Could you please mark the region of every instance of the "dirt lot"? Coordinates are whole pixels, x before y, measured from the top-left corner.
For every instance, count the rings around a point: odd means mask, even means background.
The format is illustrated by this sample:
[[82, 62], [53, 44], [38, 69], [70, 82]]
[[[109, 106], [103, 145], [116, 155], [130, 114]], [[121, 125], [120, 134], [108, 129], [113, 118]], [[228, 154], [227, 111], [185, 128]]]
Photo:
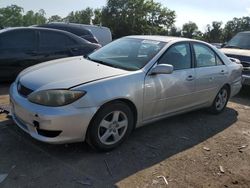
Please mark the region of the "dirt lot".
[[[0, 116], [0, 182], [3, 174], [7, 173], [8, 177], [0, 184], [0, 187], [121, 187], [208, 187], [241, 187], [250, 188], [250, 88], [245, 88], [240, 94], [232, 99], [223, 113], [217, 116], [208, 114], [205, 110], [197, 111], [163, 120], [138, 129], [129, 138], [121, 147], [109, 153], [98, 153], [92, 150], [85, 144], [80, 143], [67, 145], [49, 145], [34, 140], [28, 135], [24, 133], [2, 114]], [[8, 86], [2, 86], [0, 89], [0, 104], [8, 104]], [[162, 176], [166, 178], [168, 186], [162, 177]]]

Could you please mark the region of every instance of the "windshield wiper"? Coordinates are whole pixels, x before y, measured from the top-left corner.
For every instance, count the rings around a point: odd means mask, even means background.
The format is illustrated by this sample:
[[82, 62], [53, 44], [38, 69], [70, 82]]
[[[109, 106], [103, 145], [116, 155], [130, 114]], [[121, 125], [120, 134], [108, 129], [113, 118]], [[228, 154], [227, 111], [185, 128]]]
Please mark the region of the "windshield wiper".
[[99, 64], [100, 64], [108, 66], [115, 68], [122, 69], [121, 67], [113, 65], [114, 64], [110, 64], [101, 60], [93, 59], [88, 56], [87, 55], [86, 59], [90, 60]]

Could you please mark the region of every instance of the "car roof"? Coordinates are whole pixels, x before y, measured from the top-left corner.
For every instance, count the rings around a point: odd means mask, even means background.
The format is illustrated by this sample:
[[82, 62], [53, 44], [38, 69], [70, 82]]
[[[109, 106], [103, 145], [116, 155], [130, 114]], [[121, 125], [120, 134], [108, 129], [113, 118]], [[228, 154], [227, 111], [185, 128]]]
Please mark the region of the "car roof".
[[79, 25], [75, 25], [68, 23], [54, 22], [51, 22], [49, 23], [38, 25], [38, 27], [41, 26], [61, 26], [71, 28], [80, 29], [90, 31], [88, 29], [81, 27], [77, 26]]
[[242, 31], [244, 32], [240, 32], [238, 33], [250, 34], [250, 31]]
[[52, 31], [64, 33], [68, 34], [72, 34], [71, 33], [66, 31], [55, 29], [49, 28], [45, 28], [30, 26], [28, 27], [11, 27], [3, 29], [1, 31], [3, 30], [3, 32], [5, 31], [20, 30], [43, 30]]
[[51, 31], [56, 32], [63, 33], [79, 41], [80, 39], [83, 43], [83, 41], [86, 43], [90, 43], [90, 42], [72, 33], [62, 30], [49, 28], [45, 28], [37, 27], [30, 26], [28, 27], [13, 27], [7, 28], [0, 30], [0, 34], [5, 32], [17, 30], [36, 30], [40, 31], [38, 30]]
[[58, 23], [45, 23], [47, 24], [37, 25], [34, 27], [47, 28], [56, 29], [69, 32], [74, 34], [78, 36], [90, 35], [93, 36], [92, 32], [88, 29], [81, 27], [77, 27], [66, 24], [60, 23], [56, 24]]
[[100, 25], [96, 25], [82, 24], [76, 23], [60, 22], [50, 22], [46, 24], [62, 25], [63, 26], [68, 25], [70, 27], [80, 27], [88, 30], [92, 30], [89, 28], [104, 28], [108, 29], [110, 28]]
[[154, 35], [133, 35], [131, 36], [126, 36], [129, 38], [134, 38], [148, 40], [154, 40], [163, 42], [167, 42], [168, 44], [168, 42], [177, 41], [175, 42], [180, 41], [198, 41], [196, 40], [190, 39], [179, 37], [166, 36]]
[[47, 28], [53, 28], [57, 29], [58, 28], [60, 30], [64, 30], [61, 27], [69, 29], [72, 31], [77, 31], [75, 30], [86, 33], [93, 35], [91, 31], [89, 29], [82, 27], [72, 25], [65, 23], [58, 23], [52, 22], [50, 23], [43, 24], [34, 26], [36, 27]]
[[73, 36], [74, 37], [79, 37], [69, 32], [61, 30], [49, 28], [43, 28], [30, 26], [28, 27], [11, 27], [0, 30], [0, 33], [7, 32], [7, 31], [20, 30], [40, 30], [49, 31], [58, 32]]
[[2, 32], [16, 30], [46, 30], [50, 31], [48, 30], [52, 31], [56, 31], [66, 33], [68, 34], [70, 32], [67, 32], [60, 30], [48, 28], [43, 28], [30, 26], [28, 27], [13, 27], [5, 28], [1, 30], [0, 31]]

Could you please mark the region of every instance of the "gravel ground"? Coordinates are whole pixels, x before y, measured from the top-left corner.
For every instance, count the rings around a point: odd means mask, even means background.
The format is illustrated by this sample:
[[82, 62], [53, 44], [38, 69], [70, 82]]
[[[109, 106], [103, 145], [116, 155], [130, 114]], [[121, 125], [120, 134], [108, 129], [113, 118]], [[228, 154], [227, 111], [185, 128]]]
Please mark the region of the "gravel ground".
[[[213, 115], [209, 114], [204, 110], [195, 111], [187, 114], [177, 116], [160, 121], [138, 129], [134, 132], [126, 142], [114, 151], [107, 153], [98, 153], [92, 150], [84, 143], [80, 143], [65, 145], [51, 145], [42, 143], [35, 140], [15, 126], [13, 122], [7, 119], [5, 114], [0, 114], [0, 187], [132, 187], [140, 187], [138, 188], [152, 187], [241, 187], [250, 188], [250, 88], [243, 88], [240, 94], [232, 99], [223, 113], [219, 115]], [[8, 105], [8, 85], [0, 87], [0, 105]]]

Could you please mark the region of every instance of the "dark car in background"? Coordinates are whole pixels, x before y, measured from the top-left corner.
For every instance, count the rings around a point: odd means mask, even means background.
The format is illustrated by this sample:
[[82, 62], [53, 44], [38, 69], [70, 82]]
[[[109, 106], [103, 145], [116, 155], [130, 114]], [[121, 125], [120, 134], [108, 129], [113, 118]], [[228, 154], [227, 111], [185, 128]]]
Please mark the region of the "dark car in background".
[[229, 42], [225, 44], [221, 50], [223, 52], [229, 57], [238, 59], [243, 66], [243, 71], [242, 75], [243, 79], [243, 85], [250, 85], [250, 31], [244, 31], [246, 32], [241, 32], [235, 35]]
[[86, 55], [101, 47], [97, 44], [91, 43], [71, 33], [63, 31], [53, 29], [49, 29], [33, 27], [26, 28], [22, 27], [20, 28], [16, 28], [4, 29], [0, 30], [0, 81], [12, 81], [15, 79], [19, 72], [28, 67], [39, 63], [55, 59], [82, 55]]
[[48, 23], [46, 24], [35, 26], [38, 27], [48, 28], [57, 29], [69, 32], [74, 34], [93, 43], [99, 43], [97, 38], [94, 36], [90, 30], [76, 26], [72, 24], [62, 23]]

